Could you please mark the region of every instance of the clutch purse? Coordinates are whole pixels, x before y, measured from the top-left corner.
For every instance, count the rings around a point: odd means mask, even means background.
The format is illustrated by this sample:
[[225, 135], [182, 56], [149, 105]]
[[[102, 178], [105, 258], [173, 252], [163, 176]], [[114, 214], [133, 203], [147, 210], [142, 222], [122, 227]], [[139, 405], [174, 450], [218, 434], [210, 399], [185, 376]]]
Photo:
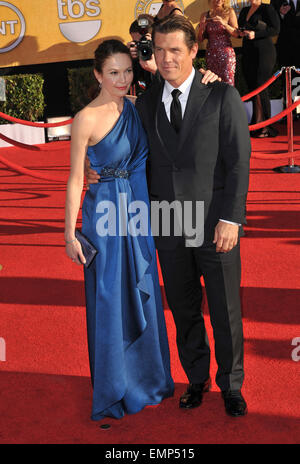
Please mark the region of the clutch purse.
[[75, 231], [75, 235], [76, 239], [80, 242], [82, 249], [83, 254], [86, 260], [86, 264], [85, 262], [84, 265], [87, 269], [89, 267], [95, 258], [98, 253], [98, 251], [90, 241], [84, 234], [82, 234], [80, 230], [76, 229]]

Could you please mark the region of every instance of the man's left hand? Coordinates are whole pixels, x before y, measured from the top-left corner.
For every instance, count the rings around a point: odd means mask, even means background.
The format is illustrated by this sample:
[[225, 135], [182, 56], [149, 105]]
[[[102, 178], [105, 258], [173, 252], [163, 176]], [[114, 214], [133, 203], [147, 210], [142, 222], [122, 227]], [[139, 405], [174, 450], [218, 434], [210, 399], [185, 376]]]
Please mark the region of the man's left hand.
[[213, 243], [216, 244], [216, 251], [225, 253], [230, 251], [236, 245], [238, 241], [238, 237], [239, 225], [231, 224], [221, 221], [220, 220], [215, 228], [215, 233]]
[[209, 70], [205, 70], [202, 68], [200, 68], [199, 71], [203, 76], [202, 79], [202, 83], [205, 84], [207, 84], [216, 81], [216, 80], [221, 81], [221, 78], [217, 75], [211, 71]]

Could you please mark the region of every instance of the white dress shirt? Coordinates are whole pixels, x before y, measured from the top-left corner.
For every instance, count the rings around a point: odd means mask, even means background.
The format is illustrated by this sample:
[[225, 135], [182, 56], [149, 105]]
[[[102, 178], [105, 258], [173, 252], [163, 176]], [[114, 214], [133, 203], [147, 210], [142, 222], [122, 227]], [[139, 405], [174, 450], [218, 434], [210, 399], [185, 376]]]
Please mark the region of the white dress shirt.
[[[193, 68], [191, 73], [189, 76], [178, 88], [182, 93], [179, 97], [179, 100], [181, 104], [182, 112], [182, 117], [184, 117], [185, 110], [191, 87], [195, 74], [195, 68]], [[162, 97], [162, 101], [164, 104], [166, 113], [169, 121], [170, 121], [170, 109], [173, 98], [172, 96], [172, 92], [175, 88], [169, 82], [165, 81], [163, 93]]]
[[[182, 118], [184, 115], [192, 83], [194, 79], [195, 74], [195, 70], [194, 66], [191, 73], [189, 76], [177, 89], [181, 91], [181, 95], [179, 96], [179, 100], [181, 104], [182, 112]], [[167, 117], [170, 122], [170, 112], [171, 104], [173, 99], [172, 92], [175, 88], [167, 81], [165, 81], [162, 97], [162, 101], [164, 104]], [[220, 221], [235, 225], [241, 225], [236, 223], [222, 219]]]

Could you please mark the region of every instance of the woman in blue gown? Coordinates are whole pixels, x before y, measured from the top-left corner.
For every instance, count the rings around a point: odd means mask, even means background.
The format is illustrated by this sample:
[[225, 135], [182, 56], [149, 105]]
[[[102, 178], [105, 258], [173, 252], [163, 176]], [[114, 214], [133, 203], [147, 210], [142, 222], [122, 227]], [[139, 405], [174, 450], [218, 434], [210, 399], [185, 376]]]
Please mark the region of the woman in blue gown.
[[100, 176], [100, 181], [90, 186], [85, 195], [82, 206], [82, 231], [99, 251], [92, 264], [84, 270], [89, 357], [93, 390], [92, 419], [99, 420], [105, 417], [121, 418], [126, 413], [136, 413], [146, 406], [160, 403], [163, 399], [173, 395], [174, 387], [170, 372], [169, 351], [158, 276], [154, 243], [150, 230], [149, 207], [145, 169], [148, 152], [147, 138], [134, 105], [125, 97], [132, 81], [132, 66], [129, 50], [119, 41], [109, 40], [102, 43], [95, 52], [95, 77], [101, 85], [101, 92], [95, 99], [75, 116], [72, 126], [71, 157], [71, 168], [67, 186], [65, 232], [66, 250], [68, 256], [79, 265], [85, 262], [80, 243], [75, 239], [75, 230], [80, 204], [84, 178], [84, 161], [87, 154], [91, 166]]

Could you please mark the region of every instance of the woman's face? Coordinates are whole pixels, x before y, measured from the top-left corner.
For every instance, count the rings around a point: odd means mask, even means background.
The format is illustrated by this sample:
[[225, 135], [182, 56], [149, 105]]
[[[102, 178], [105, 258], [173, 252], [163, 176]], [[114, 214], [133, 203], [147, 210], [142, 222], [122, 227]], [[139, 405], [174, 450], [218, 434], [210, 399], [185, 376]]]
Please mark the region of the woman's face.
[[101, 89], [109, 93], [113, 97], [122, 97], [127, 94], [133, 79], [133, 75], [132, 62], [130, 57], [126, 54], [118, 53], [106, 59], [104, 63], [103, 68], [101, 73], [95, 70], [94, 71], [96, 78], [101, 85]]
[[224, 0], [212, 0], [212, 5], [214, 9], [221, 8], [225, 7], [224, 6]]

